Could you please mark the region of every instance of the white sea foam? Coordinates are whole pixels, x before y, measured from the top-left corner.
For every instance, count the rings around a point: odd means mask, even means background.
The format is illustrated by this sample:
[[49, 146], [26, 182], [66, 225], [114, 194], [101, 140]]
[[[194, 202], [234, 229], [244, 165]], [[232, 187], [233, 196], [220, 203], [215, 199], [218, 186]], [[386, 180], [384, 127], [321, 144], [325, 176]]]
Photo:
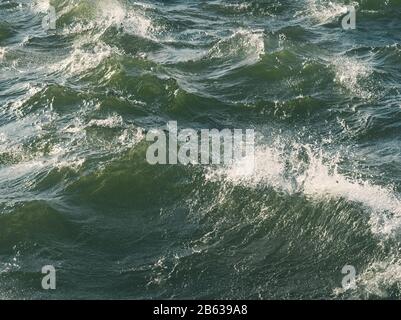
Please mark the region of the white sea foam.
[[8, 137], [5, 133], [1, 133], [0, 136], [0, 154], [2, 154], [23, 155], [23, 145], [20, 143], [16, 143]]
[[100, 10], [101, 15], [100, 19], [108, 24], [118, 24], [120, 23], [125, 19], [126, 15], [126, 8], [123, 7], [120, 1], [116, 0], [102, 0], [97, 2], [97, 5]]
[[302, 186], [303, 193], [309, 196], [315, 197], [342, 198], [352, 202], [359, 203], [371, 211], [370, 219], [371, 229], [373, 233], [389, 236], [401, 227], [401, 201], [399, 197], [392, 188], [375, 185], [368, 181], [362, 180], [354, 180], [339, 173], [335, 162], [329, 165], [324, 164], [321, 157], [311, 156], [310, 163], [308, 168], [303, 175], [297, 177], [297, 183]]
[[70, 149], [64, 145], [58, 144], [54, 145], [49, 153], [49, 158], [45, 160], [45, 164], [51, 167], [60, 169], [64, 168], [68, 168], [76, 171], [80, 169], [85, 162], [85, 158], [75, 155], [69, 155]]
[[241, 12], [245, 11], [249, 9], [251, 5], [250, 3], [227, 3], [222, 5], [225, 6], [223, 7], [230, 8], [236, 11]]
[[127, 13], [127, 16], [122, 26], [124, 31], [128, 33], [134, 34], [142, 37], [147, 38], [154, 40], [157, 40], [154, 35], [157, 32], [161, 30], [156, 26], [154, 24], [151, 19], [140, 13], [136, 11], [132, 10]]
[[[9, 261], [0, 263], [0, 274], [4, 273], [13, 272], [19, 271], [21, 267], [20, 262], [20, 251], [16, 250], [16, 252], [15, 254]], [[16, 248], [14, 247], [13, 249], [15, 250]]]
[[[333, 21], [339, 17], [347, 13], [347, 5], [334, 2], [330, 1], [316, 0], [307, 0], [307, 9], [303, 12], [304, 14], [312, 17], [316, 21], [320, 24], [325, 24]], [[352, 5], [356, 6], [358, 3], [353, 3]]]
[[96, 119], [92, 120], [88, 123], [88, 127], [95, 126], [99, 127], [114, 128], [121, 127], [123, 124], [123, 120], [121, 116], [117, 115], [114, 115], [110, 117], [105, 119]]
[[[149, 38], [154, 39], [153, 35], [157, 30], [150, 18], [146, 17], [143, 11], [137, 9], [125, 7], [117, 0], [105, 0], [97, 3], [97, 5], [100, 11], [100, 15], [97, 20], [98, 24], [102, 24], [107, 27], [113, 25], [123, 28], [124, 32], [137, 35], [145, 38]], [[145, 6], [141, 6], [145, 9], [148, 8]]]
[[384, 299], [392, 297], [390, 291], [396, 287], [398, 291], [401, 290], [401, 262], [398, 258], [390, 258], [385, 261], [375, 262], [371, 263], [363, 272], [356, 277], [356, 288], [335, 288], [333, 291], [333, 295], [337, 297], [346, 293], [350, 296], [357, 299], [379, 298]]
[[206, 179], [212, 181], [223, 179], [236, 185], [240, 184], [255, 188], [263, 184], [283, 189], [287, 189], [287, 181], [284, 180], [284, 175], [285, 167], [280, 154], [276, 149], [266, 146], [259, 146], [255, 148], [254, 162], [251, 156], [247, 156], [236, 162], [232, 166], [216, 168], [209, 168], [206, 174]]
[[366, 84], [364, 84], [369, 77], [373, 72], [372, 66], [366, 61], [359, 59], [344, 56], [340, 56], [334, 58], [331, 62], [335, 70], [336, 74], [335, 80], [344, 87], [351, 92], [355, 94], [360, 97], [368, 99], [372, 97], [372, 93], [366, 88]]
[[258, 30], [253, 30], [239, 29], [230, 36], [222, 39], [209, 51], [208, 55], [213, 58], [236, 57], [243, 55], [245, 55], [245, 58], [241, 64], [252, 64], [260, 60], [265, 53], [265, 48], [263, 32]]
[[[35, 95], [42, 90], [42, 86], [34, 84], [28, 83], [27, 83], [23, 85], [23, 90], [26, 92], [21, 96], [19, 97], [15, 100], [10, 103], [10, 107], [9, 110], [14, 113], [17, 117], [21, 117], [22, 116], [22, 112], [21, 107]], [[17, 90], [21, 90], [20, 88]]]
[[[229, 167], [208, 169], [205, 176], [209, 181], [223, 180], [234, 185], [242, 185], [252, 188], [267, 186], [292, 194], [301, 193], [312, 200], [327, 199], [333, 198], [337, 199], [342, 198], [348, 201], [360, 204], [370, 212], [370, 223], [372, 232], [386, 237], [392, 235], [401, 228], [401, 200], [391, 187], [378, 186], [366, 180], [356, 180], [340, 174], [337, 165], [338, 159], [332, 158], [328, 161], [321, 153], [316, 154], [311, 147], [295, 145], [293, 153], [289, 154], [283, 151], [283, 146], [256, 146], [254, 171], [247, 169], [253, 165], [249, 162], [252, 158], [246, 158]], [[302, 148], [309, 158], [307, 162], [298, 160], [298, 150]]]
[[104, 32], [111, 26], [122, 27], [125, 32], [135, 34], [143, 37], [152, 38], [153, 33], [156, 29], [153, 25], [152, 20], [146, 17], [140, 12], [134, 9], [126, 7], [118, 0], [103, 0], [94, 2], [94, 10], [97, 14], [96, 18], [88, 23], [77, 21], [74, 24], [63, 29], [63, 34], [78, 33], [90, 30], [95, 30], [96, 32], [79, 38], [75, 41], [71, 54], [66, 58], [60, 62], [53, 64], [50, 68], [52, 72], [62, 71], [66, 71], [71, 75], [76, 75], [81, 74], [88, 70], [95, 68], [104, 60], [114, 54], [120, 54], [119, 50], [104, 43], [100, 39]]
[[31, 4], [30, 6], [32, 11], [35, 13], [43, 13], [50, 9], [50, 0], [34, 0]]
[[[39, 170], [45, 166], [45, 162], [38, 160], [28, 161], [19, 163], [14, 165], [0, 168], [0, 181], [3, 185], [11, 180], [18, 182], [22, 180], [24, 176], [26, 176], [35, 172], [39, 172]], [[18, 185], [18, 183], [15, 184]]]
[[[92, 120], [85, 124], [79, 119], [75, 119], [68, 125], [64, 128], [60, 130], [60, 135], [64, 137], [63, 142], [50, 146], [49, 152], [38, 152], [35, 154], [27, 154], [21, 143], [15, 141], [15, 134], [13, 140], [8, 139], [8, 136], [4, 133], [0, 135], [0, 153], [6, 152], [11, 153], [20, 161], [18, 163], [0, 168], [0, 184], [8, 182], [7, 189], [11, 188], [10, 183], [16, 187], [28, 180], [31, 185], [35, 180], [31, 176], [56, 168], [58, 169], [67, 168], [74, 170], [79, 170], [85, 162], [86, 156], [82, 151], [86, 149], [91, 149], [93, 145], [88, 145], [86, 131], [85, 129], [94, 126], [121, 129], [121, 133], [117, 134], [111, 141], [103, 141], [99, 140], [96, 146], [96, 151], [109, 150], [114, 153], [118, 153], [129, 148], [133, 147], [144, 138], [143, 129], [130, 125], [124, 125], [123, 120], [120, 116], [114, 115], [108, 118]], [[42, 117], [38, 117], [38, 121], [31, 118], [27, 120], [39, 122], [35, 127], [37, 135], [40, 135], [41, 128], [45, 125], [47, 120]], [[23, 127], [25, 120], [20, 120], [18, 128], [13, 124], [13, 130]], [[23, 133], [18, 139], [23, 139]], [[28, 189], [30, 185], [24, 185]]]
[[60, 62], [54, 64], [49, 67], [52, 72], [67, 71], [71, 75], [76, 75], [81, 74], [88, 70], [95, 68], [105, 59], [111, 56], [115, 50], [111, 47], [107, 45], [102, 42], [100, 42], [92, 48], [84, 48], [81, 43], [76, 44], [73, 49], [71, 54], [66, 58]]
[[[134, 8], [125, 6], [123, 1], [115, 0], [102, 0], [98, 1], [89, 1], [85, 3], [91, 8], [91, 15], [88, 16], [76, 14], [72, 22], [64, 26], [60, 25], [58, 32], [65, 35], [75, 34], [76, 36], [69, 54], [60, 60], [60, 58], [54, 56], [41, 58], [45, 63], [37, 68], [46, 72], [55, 73], [63, 73], [62, 81], [67, 76], [73, 76], [83, 74], [88, 70], [95, 68], [107, 58], [115, 54], [122, 54], [117, 48], [108, 45], [101, 40], [101, 38], [106, 30], [112, 26], [122, 27], [126, 32], [153, 39], [153, 32], [158, 29], [153, 25], [152, 20], [144, 15], [145, 5], [142, 11], [138, 5]], [[57, 7], [57, 15], [60, 18], [77, 8], [84, 1], [74, 1], [69, 3], [65, 3], [61, 6]], [[30, 8], [36, 13], [45, 13], [49, 8], [51, 2], [43, 0], [32, 2]], [[20, 45], [25, 46], [34, 35], [27, 34]], [[0, 48], [0, 61], [4, 58], [5, 52], [5, 48]], [[21, 73], [28, 72], [32, 70], [16, 70]], [[54, 62], [56, 58], [58, 62]]]
[[[74, 34], [97, 29], [97, 34], [93, 35], [95, 38], [99, 38], [109, 27], [114, 26], [121, 27], [127, 19], [129, 13], [133, 10], [122, 4], [122, 1], [118, 0], [99, 0], [97, 1], [92, 1], [87, 3], [89, 6], [91, 15], [89, 17], [84, 15], [76, 15], [73, 23], [66, 25], [62, 30], [61, 34]], [[71, 3], [59, 10], [59, 17], [67, 14], [77, 7], [83, 1], [76, 3]]]

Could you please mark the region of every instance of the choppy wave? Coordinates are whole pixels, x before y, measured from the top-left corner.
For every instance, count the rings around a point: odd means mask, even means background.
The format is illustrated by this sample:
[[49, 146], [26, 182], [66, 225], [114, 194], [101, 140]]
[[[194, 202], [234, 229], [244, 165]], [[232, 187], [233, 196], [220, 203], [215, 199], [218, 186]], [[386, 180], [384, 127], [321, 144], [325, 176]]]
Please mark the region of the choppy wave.
[[[312, 146], [295, 144], [291, 153], [286, 152], [283, 145], [279, 144], [273, 147], [265, 146], [258, 147], [255, 154], [255, 158], [245, 158], [229, 168], [212, 170], [207, 173], [207, 180], [222, 179], [236, 185], [242, 185], [252, 189], [266, 185], [289, 194], [302, 194], [306, 197], [314, 198], [319, 200], [327, 198], [336, 198], [358, 203], [367, 208], [371, 216], [371, 224], [372, 232], [384, 235], [390, 235], [395, 232], [399, 232], [401, 220], [401, 201], [395, 191], [390, 187], [384, 187], [372, 184], [371, 182], [348, 177], [338, 172], [338, 159], [334, 158], [328, 162], [320, 152], [313, 151]], [[307, 162], [301, 161], [299, 152], [306, 152]]]
[[[311, 15], [317, 22], [321, 24], [325, 24], [333, 21], [339, 17], [345, 15], [347, 12], [347, 5], [343, 3], [334, 1], [309, 0], [307, 2], [307, 9], [303, 12], [307, 15]], [[354, 6], [358, 3], [354, 2], [349, 4]]]
[[[12, 0], [0, 3], [0, 257], [0, 298], [47, 298], [47, 294], [25, 286], [36, 279], [37, 265], [55, 263], [69, 285], [56, 292], [56, 297], [95, 297], [94, 287], [102, 298], [338, 298], [392, 298], [400, 296], [401, 159], [399, 146], [401, 82], [399, 32], [400, 0], [382, 2], [366, 0], [355, 1], [283, 0], [253, 1], [101, 1], [65, 0], [43, 1]], [[146, 131], [161, 126], [174, 119], [184, 128], [254, 128], [258, 135], [255, 168], [248, 157], [230, 167], [150, 166], [146, 161]], [[356, 290], [341, 290], [341, 267], [354, 263], [358, 271]], [[358, 30], [341, 30], [341, 19], [349, 5], [357, 6]], [[57, 30], [43, 30], [42, 21], [51, 5], [57, 12]], [[80, 277], [90, 265], [91, 277]], [[96, 279], [105, 279], [101, 286]]]
[[372, 94], [369, 90], [368, 86], [369, 76], [373, 73], [373, 69], [369, 62], [364, 62], [357, 59], [342, 56], [334, 59], [332, 63], [335, 69], [336, 75], [335, 80], [348, 90], [353, 93], [363, 98], [368, 99], [372, 97]]
[[210, 58], [221, 58], [236, 57], [241, 56], [243, 50], [247, 60], [252, 63], [259, 60], [261, 56], [265, 54], [265, 46], [264, 42], [263, 33], [256, 31], [238, 30], [226, 39], [220, 40], [209, 52]]

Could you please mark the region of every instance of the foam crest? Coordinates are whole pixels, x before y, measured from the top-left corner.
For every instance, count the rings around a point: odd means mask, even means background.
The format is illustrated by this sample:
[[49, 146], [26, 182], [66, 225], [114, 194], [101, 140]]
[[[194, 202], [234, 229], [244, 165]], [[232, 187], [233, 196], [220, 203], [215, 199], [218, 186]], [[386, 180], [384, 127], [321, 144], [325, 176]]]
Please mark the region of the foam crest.
[[[106, 0], [98, 2], [98, 7], [100, 11], [100, 16], [98, 20], [98, 24], [103, 24], [107, 27], [114, 25], [118, 27], [123, 27], [124, 32], [146, 38], [154, 39], [153, 35], [158, 29], [154, 25], [151, 19], [145, 16], [143, 10], [138, 10], [134, 8], [129, 8], [122, 5], [119, 1], [115, 0]], [[143, 9], [147, 9], [147, 6], [139, 6]]]
[[312, 16], [314, 20], [315, 20], [320, 24], [325, 24], [333, 21], [339, 17], [347, 13], [347, 6], [345, 5], [330, 1], [312, 0], [307, 0], [307, 9], [305, 13], [309, 16]]
[[305, 195], [316, 197], [342, 198], [348, 201], [358, 203], [362, 205], [371, 211], [370, 222], [372, 232], [377, 234], [390, 235], [395, 231], [399, 229], [401, 225], [401, 202], [399, 198], [390, 187], [384, 187], [375, 185], [368, 181], [360, 180], [354, 180], [343, 175], [338, 172], [337, 164], [335, 160], [330, 165], [324, 164], [322, 157], [311, 156], [308, 169], [301, 175], [297, 177], [297, 185], [302, 186], [302, 190]]
[[206, 179], [212, 181], [225, 180], [235, 185], [245, 185], [252, 188], [256, 188], [262, 184], [271, 186], [283, 189], [287, 189], [287, 184], [283, 177], [284, 177], [285, 167], [280, 154], [276, 149], [266, 146], [259, 146], [255, 148], [255, 153], [254, 157], [246, 156], [237, 161], [232, 165], [227, 167], [213, 168], [208, 168], [206, 176]]
[[230, 3], [228, 4], [223, 4], [224, 7], [232, 9], [235, 11], [242, 12], [247, 10], [251, 7], [251, 3]]
[[368, 78], [373, 73], [373, 69], [371, 65], [367, 62], [359, 59], [349, 57], [341, 56], [342, 57], [337, 57], [332, 60], [332, 64], [334, 67], [336, 74], [335, 80], [344, 87], [351, 92], [355, 94], [360, 97], [368, 99], [372, 97], [372, 93], [370, 91], [363, 87], [361, 83]]
[[39, 92], [42, 90], [42, 86], [37, 85], [35, 84], [27, 83], [23, 85], [23, 88], [18, 88], [18, 90], [24, 90], [25, 92], [24, 94], [13, 101], [10, 102], [10, 111], [14, 113], [17, 117], [22, 117], [23, 113], [22, 115], [21, 107]]
[[105, 119], [101, 119], [91, 120], [88, 125], [88, 127], [95, 126], [109, 128], [117, 128], [122, 126], [123, 124], [123, 120], [121, 116], [117, 115], [114, 115], [110, 117]]
[[144, 38], [148, 38], [154, 40], [155, 38], [153, 34], [159, 30], [153, 23], [151, 19], [133, 10], [132, 10], [127, 13], [127, 16], [123, 24], [123, 28], [126, 33], [133, 34]]
[[[340, 173], [338, 169], [338, 158], [332, 158], [326, 157], [320, 152], [316, 153], [310, 146], [293, 144], [291, 152], [285, 151], [285, 147], [281, 145], [271, 146], [260, 146], [255, 149], [254, 165], [249, 161], [253, 161], [253, 157], [245, 158], [231, 166], [220, 168], [209, 168], [205, 176], [206, 180], [213, 181], [224, 181], [236, 185], [240, 185], [252, 188], [270, 186], [281, 192], [286, 192], [290, 194], [302, 194], [314, 201], [326, 200], [331, 198], [336, 199], [344, 199], [361, 205], [370, 212], [370, 224], [372, 232], [387, 237], [393, 234], [401, 228], [401, 200], [391, 187], [386, 187], [375, 185], [368, 181], [352, 179]], [[308, 160], [300, 160], [300, 150], [305, 153]]]
[[54, 72], [61, 70], [66, 70], [72, 75], [76, 75], [97, 67], [103, 61], [115, 53], [120, 53], [117, 49], [106, 44], [99, 39], [110, 26], [122, 27], [125, 32], [135, 34], [142, 37], [152, 38], [153, 31], [155, 30], [151, 20], [135, 10], [122, 5], [120, 1], [116, 0], [103, 0], [95, 3], [95, 7], [97, 14], [96, 19], [87, 23], [78, 22], [73, 25], [68, 27], [63, 30], [63, 34], [80, 33], [84, 31], [95, 31], [90, 34], [82, 37], [75, 41], [72, 52], [69, 56], [62, 61], [53, 65], [50, 69]]
[[261, 56], [265, 54], [265, 46], [264, 41], [263, 32], [243, 29], [239, 29], [230, 36], [221, 40], [210, 50], [209, 55], [213, 58], [236, 57], [244, 53], [246, 57], [245, 62], [253, 63], [260, 60]]
[[30, 6], [32, 11], [35, 13], [43, 13], [48, 11], [50, 7], [50, 1], [48, 0], [36, 0], [32, 2]]
[[115, 51], [112, 47], [109, 46], [102, 42], [100, 42], [92, 48], [84, 48], [79, 44], [74, 46], [71, 55], [66, 58], [60, 62], [53, 65], [50, 68], [51, 71], [56, 72], [63, 70], [67, 71], [71, 75], [77, 75], [83, 73], [87, 70], [94, 69], [105, 59], [111, 56]]
[[97, 4], [100, 10], [100, 17], [101, 21], [105, 21], [108, 24], [121, 24], [125, 18], [126, 14], [126, 8], [123, 7], [119, 1], [115, 0], [102, 0], [104, 1], [99, 1]]

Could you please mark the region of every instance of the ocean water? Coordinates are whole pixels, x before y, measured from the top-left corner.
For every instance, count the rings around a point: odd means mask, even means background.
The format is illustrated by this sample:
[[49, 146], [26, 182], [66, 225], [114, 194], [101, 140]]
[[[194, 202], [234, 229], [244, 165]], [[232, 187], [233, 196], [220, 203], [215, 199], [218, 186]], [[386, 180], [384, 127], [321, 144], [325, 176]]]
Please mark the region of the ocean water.
[[[274, 299], [398, 299], [401, 295], [401, 1], [291, 0], [230, 1], [174, 0], [170, 1], [90, 0], [0, 0], [0, 299]], [[243, 162], [227, 166], [150, 165], [145, 157], [148, 144], [143, 133], [165, 125], [169, 121], [177, 121], [180, 128], [208, 129], [238, 128], [256, 131], [255, 170], [250, 173]], [[47, 264], [57, 269], [57, 290], [42, 290], [42, 269]], [[356, 30], [343, 30], [340, 24], [349, 4], [357, 8]], [[356, 273], [355, 286], [342, 288], [344, 265], [354, 266]], [[57, 15], [56, 29], [46, 30], [41, 23], [52, 7]]]

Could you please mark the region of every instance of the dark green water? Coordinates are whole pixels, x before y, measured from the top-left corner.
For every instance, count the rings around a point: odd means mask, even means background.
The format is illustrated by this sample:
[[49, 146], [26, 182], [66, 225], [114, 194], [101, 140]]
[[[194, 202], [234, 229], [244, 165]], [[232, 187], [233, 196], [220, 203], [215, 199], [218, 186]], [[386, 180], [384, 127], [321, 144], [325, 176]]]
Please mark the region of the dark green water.
[[[342, 30], [341, 20], [349, 1], [287, 0], [246, 1], [125, 1], [121, 0], [83, 1], [50, 0], [58, 15], [56, 30], [43, 30], [41, 22], [49, 5], [47, 1], [0, 0], [0, 299], [87, 298], [177, 298], [300, 299], [399, 298], [401, 294], [401, 0], [359, 0], [353, 3], [357, 8], [357, 30]], [[245, 175], [239, 164], [231, 167], [149, 165], [145, 158], [148, 145], [142, 132], [163, 125], [173, 119], [183, 128], [253, 128], [257, 134], [255, 173]], [[57, 290], [47, 292], [41, 288], [41, 267], [52, 264], [57, 269]], [[342, 290], [343, 265], [354, 265], [357, 272], [357, 289]]]

